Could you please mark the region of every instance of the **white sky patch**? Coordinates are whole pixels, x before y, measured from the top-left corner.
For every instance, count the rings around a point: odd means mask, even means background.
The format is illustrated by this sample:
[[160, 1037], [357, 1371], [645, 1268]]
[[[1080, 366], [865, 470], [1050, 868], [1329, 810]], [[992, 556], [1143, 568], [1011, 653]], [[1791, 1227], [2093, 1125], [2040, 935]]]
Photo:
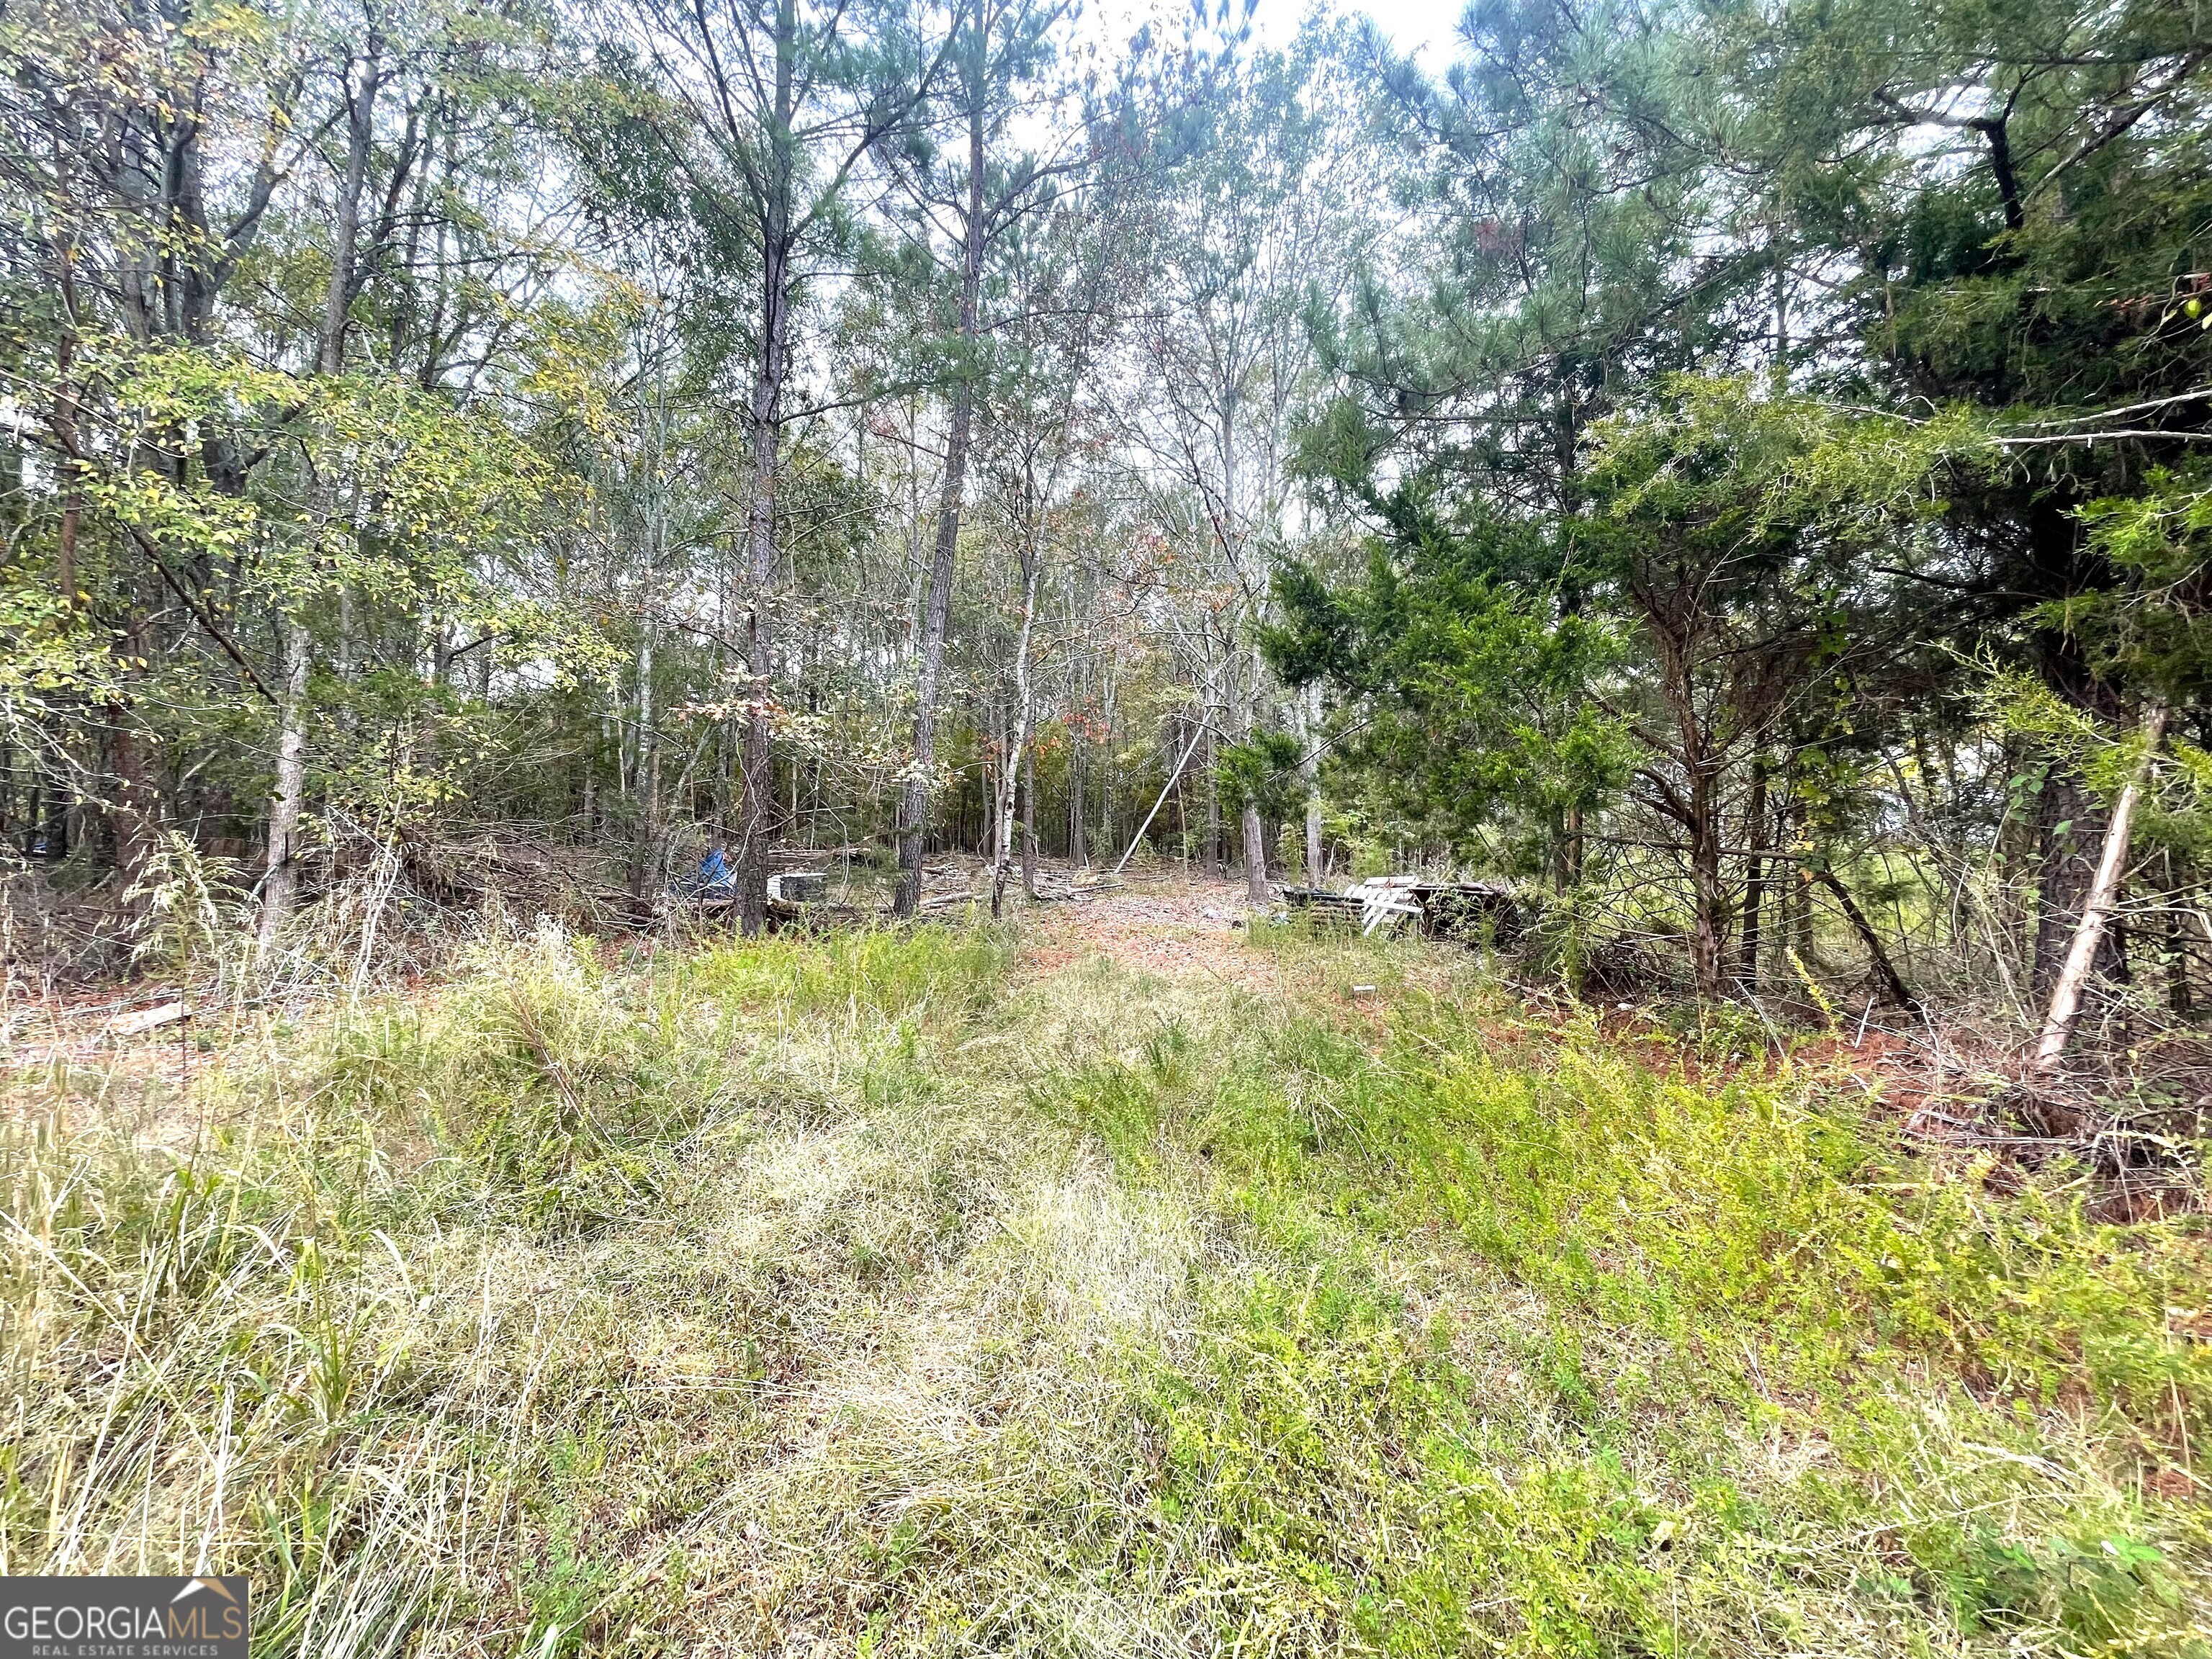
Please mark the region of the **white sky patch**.
[[[1466, 9], [1465, 0], [1370, 0], [1370, 3], [1344, 9], [1364, 13], [1374, 20], [1385, 35], [1400, 51], [1414, 54], [1430, 74], [1440, 74], [1458, 54], [1457, 26]], [[1297, 19], [1285, 0], [1261, 0], [1255, 21], [1273, 7], [1287, 18], [1287, 27], [1294, 27]]]
[[[1253, 37], [1259, 45], [1279, 48], [1287, 45], [1309, 12], [1318, 9], [1346, 15], [1364, 15], [1373, 19], [1396, 49], [1415, 55], [1429, 74], [1441, 74], [1458, 52], [1456, 29], [1468, 0], [1370, 0], [1317, 7], [1310, 0], [1256, 0], [1253, 15]], [[1076, 32], [1109, 51], [1116, 51], [1146, 20], [1153, 22], [1158, 38], [1178, 39], [1190, 11], [1189, 0], [1090, 0]], [[1210, 22], [1219, 0], [1210, 0], [1206, 10]], [[1231, 0], [1231, 7], [1241, 7], [1244, 0]]]

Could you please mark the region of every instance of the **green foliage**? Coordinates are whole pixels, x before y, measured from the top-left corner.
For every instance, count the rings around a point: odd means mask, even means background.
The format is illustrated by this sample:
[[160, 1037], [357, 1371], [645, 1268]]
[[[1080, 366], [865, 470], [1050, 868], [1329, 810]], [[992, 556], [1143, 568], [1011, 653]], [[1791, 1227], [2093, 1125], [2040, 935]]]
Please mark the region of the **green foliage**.
[[1008, 960], [1008, 939], [988, 930], [927, 927], [838, 929], [820, 939], [787, 936], [708, 950], [684, 959], [674, 995], [713, 1007], [725, 1001], [743, 1011], [770, 1011], [785, 1017], [811, 1017], [862, 1010], [872, 1018], [898, 1023], [960, 1019], [973, 1014], [989, 1000]]
[[1216, 781], [1224, 805], [1239, 812], [1248, 805], [1254, 806], [1265, 822], [1279, 822], [1291, 815], [1304, 798], [1304, 787], [1297, 769], [1302, 753], [1297, 738], [1291, 732], [1263, 730], [1244, 742], [1227, 746], [1219, 751], [1216, 767]]
[[[2033, 1630], [2092, 1651], [2195, 1652], [2188, 1610], [2202, 1579], [2201, 1542], [2174, 1514], [2087, 1493], [2045, 1426], [2081, 1410], [2159, 1440], [2183, 1401], [2201, 1447], [2212, 1370], [2166, 1332], [2165, 1310], [2203, 1285], [2199, 1242], [2189, 1224], [2098, 1226], [2062, 1171], [2007, 1196], [1987, 1158], [1954, 1164], [1913, 1158], [1861, 1100], [1795, 1066], [1701, 1081], [1661, 1036], [1649, 1060], [1587, 1023], [1498, 1045], [1473, 1035], [1458, 995], [1430, 1005], [1403, 994], [1381, 1051], [1297, 1016], [1190, 1064], [1111, 1064], [1055, 1095], [1111, 1147], [1125, 1176], [1157, 1181], [1181, 1152], [1268, 1265], [1212, 1304], [1195, 1352], [1170, 1364], [1146, 1407], [1165, 1453], [1153, 1500], [1223, 1634], [1308, 1643], [1343, 1630], [1376, 1651], [1455, 1652], [1474, 1631], [1494, 1650], [1521, 1653], [1794, 1650], [1824, 1630], [1850, 1650], [1980, 1652]], [[1804, 1453], [1746, 1465], [1729, 1449], [1765, 1439]], [[1743, 1052], [1736, 1036], [1705, 1033], [1709, 1066]], [[1515, 1311], [1480, 1318], [1468, 1298]]]
[[2208, 620], [2207, 599], [2212, 592], [2212, 469], [2200, 463], [2150, 471], [2139, 494], [2102, 498], [2082, 509], [2091, 544], [2120, 571], [2123, 580], [2110, 589], [2051, 603], [2043, 613], [2048, 623], [2080, 638], [2102, 669], [2116, 678], [2148, 687], [2177, 707], [2200, 703], [2212, 687], [2212, 620]]
[[[492, 578], [546, 513], [574, 507], [541, 456], [492, 410], [465, 409], [383, 374], [296, 376], [252, 366], [233, 356], [183, 347], [141, 350], [113, 346], [100, 371], [113, 380], [118, 408], [148, 444], [185, 427], [248, 447], [276, 445], [293, 453], [307, 477], [323, 479], [321, 499], [300, 477], [283, 480], [264, 493], [240, 494], [202, 476], [182, 483], [164, 472], [143, 469], [99, 477], [90, 493], [98, 505], [181, 563], [254, 556], [251, 562], [266, 593], [294, 605], [344, 588], [362, 601], [410, 610], [434, 605], [464, 625], [512, 631], [523, 643], [550, 642], [555, 618]], [[340, 518], [331, 492], [344, 485], [355, 497]]]
[[1506, 813], [1528, 813], [1539, 825], [1557, 824], [1571, 808], [1594, 808], [1613, 796], [1626, 780], [1630, 754], [1620, 724], [1584, 697], [1584, 689], [1618, 659], [1618, 636], [1607, 624], [1561, 611], [1555, 590], [1526, 586], [1534, 549], [1513, 528], [1478, 515], [1460, 522], [1430, 521], [1397, 557], [1375, 544], [1363, 583], [1332, 589], [1311, 569], [1292, 566], [1276, 579], [1285, 620], [1262, 635], [1270, 661], [1294, 684], [1324, 679], [1359, 698], [1367, 718], [1339, 753], [1376, 778], [1389, 808], [1404, 821], [1437, 826], [1462, 845]]
[[416, 1123], [455, 1158], [448, 1203], [552, 1232], [602, 1228], [655, 1197], [668, 1173], [666, 1148], [695, 1130], [726, 1103], [726, 1080], [712, 1056], [686, 1032], [679, 1012], [664, 1005], [637, 1005], [604, 975], [590, 939], [570, 940], [549, 928], [527, 945], [493, 952], [447, 996], [428, 1009], [371, 1009], [346, 1020], [337, 1036], [325, 1086], [336, 1100], [375, 1122]]
[[0, 572], [0, 714], [21, 737], [36, 714], [61, 702], [64, 696], [95, 699], [112, 695], [115, 666], [109, 654], [110, 641], [83, 615], [71, 599], [35, 585], [20, 566]]

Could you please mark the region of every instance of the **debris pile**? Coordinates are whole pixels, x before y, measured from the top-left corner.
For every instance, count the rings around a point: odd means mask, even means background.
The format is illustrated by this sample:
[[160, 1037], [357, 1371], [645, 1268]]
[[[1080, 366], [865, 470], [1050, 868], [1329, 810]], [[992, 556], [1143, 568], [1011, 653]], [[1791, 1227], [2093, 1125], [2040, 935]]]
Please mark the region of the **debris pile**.
[[1501, 884], [1476, 881], [1443, 881], [1412, 876], [1386, 876], [1370, 878], [1340, 892], [1321, 888], [1292, 886], [1283, 889], [1283, 899], [1291, 906], [1357, 921], [1364, 936], [1411, 923], [1424, 937], [1509, 942], [1522, 930], [1526, 920], [1522, 905], [1511, 889]]

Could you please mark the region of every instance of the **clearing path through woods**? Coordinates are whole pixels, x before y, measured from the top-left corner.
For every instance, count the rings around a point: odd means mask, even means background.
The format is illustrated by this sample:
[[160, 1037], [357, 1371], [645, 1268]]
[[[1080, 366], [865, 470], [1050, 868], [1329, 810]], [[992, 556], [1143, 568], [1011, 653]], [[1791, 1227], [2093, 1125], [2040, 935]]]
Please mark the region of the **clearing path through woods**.
[[[647, 951], [538, 930], [481, 947], [447, 979], [322, 1020], [250, 1022], [185, 1081], [129, 1062], [166, 1030], [12, 1071], [4, 1156], [8, 1435], [0, 1571], [226, 1571], [252, 1575], [258, 1653], [546, 1655], [954, 1653], [2199, 1654], [2206, 1633], [2204, 1237], [2186, 1218], [2099, 1225], [2082, 1206], [2081, 1172], [1914, 1146], [1855, 1075], [1817, 1058], [1747, 1056], [1739, 1030], [1623, 1024], [1503, 985], [1467, 950], [1244, 921], [1236, 891], [1157, 883], [1018, 916]], [[191, 1123], [189, 1137], [152, 1146], [131, 1122]]]
[[1023, 936], [1023, 964], [1032, 973], [1050, 973], [1100, 957], [1127, 972], [1200, 980], [1264, 994], [1281, 992], [1280, 959], [1245, 949], [1248, 898], [1243, 881], [1170, 878], [1132, 884], [1130, 888], [1079, 903], [1042, 907]]

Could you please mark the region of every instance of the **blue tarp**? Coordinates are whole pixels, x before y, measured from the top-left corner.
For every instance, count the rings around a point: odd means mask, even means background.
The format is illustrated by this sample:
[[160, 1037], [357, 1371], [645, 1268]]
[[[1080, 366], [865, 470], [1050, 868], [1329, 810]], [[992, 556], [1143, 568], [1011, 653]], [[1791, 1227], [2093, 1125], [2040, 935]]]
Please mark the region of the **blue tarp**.
[[719, 847], [711, 848], [700, 861], [685, 887], [687, 891], [697, 895], [713, 896], [729, 893], [734, 889], [734, 878], [726, 863], [723, 850]]

